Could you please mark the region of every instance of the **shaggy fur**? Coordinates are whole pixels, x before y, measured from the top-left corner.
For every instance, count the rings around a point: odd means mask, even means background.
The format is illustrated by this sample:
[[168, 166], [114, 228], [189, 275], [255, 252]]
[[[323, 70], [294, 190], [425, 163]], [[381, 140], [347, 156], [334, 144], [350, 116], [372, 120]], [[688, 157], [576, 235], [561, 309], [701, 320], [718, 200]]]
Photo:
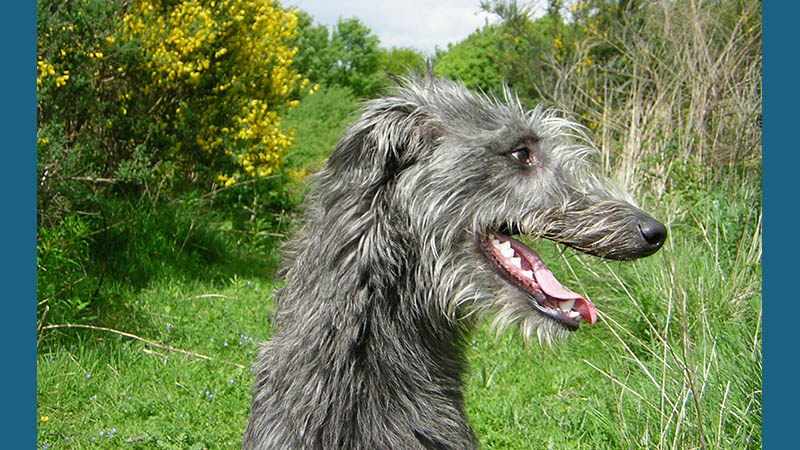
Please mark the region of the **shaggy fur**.
[[[491, 252], [492, 239], [509, 240], [510, 233], [549, 238], [593, 255], [615, 259], [632, 259], [656, 252], [666, 237], [665, 227], [634, 206], [629, 196], [602, 177], [587, 157], [592, 153], [577, 125], [540, 108], [527, 113], [508, 91], [503, 101], [473, 94], [457, 83], [428, 76], [405, 78], [394, 94], [367, 102], [361, 115], [337, 144], [325, 169], [318, 174], [307, 202], [304, 226], [288, 252], [289, 263], [285, 286], [276, 296], [273, 335], [258, 357], [250, 416], [244, 438], [243, 449], [469, 449], [478, 446], [463, 411], [461, 379], [465, 366], [463, 346], [475, 313], [493, 314], [498, 330], [517, 324], [523, 335], [549, 339], [576, 329], [580, 320], [593, 322], [591, 302], [578, 298], [572, 311], [558, 311], [557, 301], [540, 270], [535, 281], [516, 281], [506, 259]], [[514, 249], [527, 256], [522, 269], [539, 264], [537, 256], [514, 239]]]

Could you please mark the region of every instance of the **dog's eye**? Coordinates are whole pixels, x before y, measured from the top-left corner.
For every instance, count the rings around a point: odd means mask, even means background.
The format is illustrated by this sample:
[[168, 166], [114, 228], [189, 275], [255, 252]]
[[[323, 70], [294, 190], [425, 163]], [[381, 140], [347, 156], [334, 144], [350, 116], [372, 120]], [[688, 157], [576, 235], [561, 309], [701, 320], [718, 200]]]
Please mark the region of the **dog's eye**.
[[533, 160], [531, 156], [530, 152], [528, 148], [524, 146], [514, 149], [510, 154], [511, 157], [526, 165], [533, 165]]

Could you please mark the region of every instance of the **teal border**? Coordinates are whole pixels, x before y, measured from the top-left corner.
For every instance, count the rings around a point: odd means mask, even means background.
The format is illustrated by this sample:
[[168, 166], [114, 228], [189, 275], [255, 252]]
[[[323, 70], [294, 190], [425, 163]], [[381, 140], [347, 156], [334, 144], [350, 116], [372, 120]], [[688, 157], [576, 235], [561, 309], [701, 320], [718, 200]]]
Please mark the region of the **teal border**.
[[798, 203], [798, 181], [800, 177], [800, 157], [797, 132], [800, 127], [798, 119], [798, 71], [795, 62], [799, 55], [797, 39], [799, 3], [768, 1], [763, 6], [763, 89], [762, 93], [763, 125], [762, 193], [763, 197], [763, 255], [762, 259], [763, 289], [763, 346], [762, 377], [763, 407], [762, 426], [763, 448], [791, 448], [796, 446], [797, 418], [798, 391], [796, 387], [798, 351], [794, 341], [798, 340], [793, 307], [797, 303], [798, 259], [798, 232], [794, 220]]
[[3, 207], [6, 211], [0, 223], [0, 235], [3, 241], [2, 295], [3, 325], [0, 329], [0, 342], [4, 343], [2, 379], [5, 395], [2, 425], [4, 429], [3, 448], [35, 448], [36, 432], [36, 253], [36, 151], [35, 144], [36, 122], [36, 2], [9, 2], [0, 21], [0, 44], [4, 61], [1, 86], [5, 92], [0, 103], [0, 135], [3, 139], [0, 153], [3, 163], [3, 174], [0, 178], [0, 191], [4, 197]]

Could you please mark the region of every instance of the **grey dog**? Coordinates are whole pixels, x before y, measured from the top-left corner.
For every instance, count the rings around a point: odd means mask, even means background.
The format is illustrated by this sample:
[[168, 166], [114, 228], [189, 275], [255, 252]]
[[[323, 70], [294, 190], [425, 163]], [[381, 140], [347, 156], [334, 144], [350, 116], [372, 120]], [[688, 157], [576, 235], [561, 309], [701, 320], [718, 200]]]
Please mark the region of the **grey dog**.
[[466, 366], [464, 347], [475, 317], [491, 313], [499, 331], [516, 324], [525, 338], [553, 339], [596, 320], [595, 304], [562, 286], [534, 251], [510, 235], [547, 238], [596, 256], [626, 260], [650, 255], [659, 249], [667, 236], [665, 227], [635, 206], [629, 196], [602, 176], [590, 160], [593, 152], [579, 126], [542, 107], [528, 112], [507, 89], [502, 100], [472, 93], [456, 82], [421, 74], [402, 78], [394, 94], [366, 102], [362, 115], [346, 132], [317, 176], [307, 199], [303, 227], [287, 251], [286, 285], [276, 294], [272, 341], [264, 345], [256, 362], [254, 394], [242, 448], [246, 449], [471, 449], [479, 445], [464, 414], [461, 379]]

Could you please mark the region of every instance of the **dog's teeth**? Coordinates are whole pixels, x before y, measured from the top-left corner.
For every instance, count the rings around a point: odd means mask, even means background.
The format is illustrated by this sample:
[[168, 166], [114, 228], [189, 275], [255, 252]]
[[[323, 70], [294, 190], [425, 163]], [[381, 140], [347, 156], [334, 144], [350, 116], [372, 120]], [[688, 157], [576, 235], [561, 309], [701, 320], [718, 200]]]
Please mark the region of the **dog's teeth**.
[[577, 311], [571, 311], [566, 315], [569, 317], [573, 319], [577, 319], [580, 318], [580, 313]]
[[502, 251], [503, 251], [511, 249], [511, 245], [510, 241], [506, 241], [496, 246]]
[[496, 239], [492, 239], [491, 241], [492, 245], [496, 248], [499, 248], [500, 242], [500, 241]]
[[509, 260], [512, 265], [518, 268], [521, 268], [521, 258], [517, 257], [513, 257], [509, 259]]
[[561, 301], [559, 302], [559, 306], [563, 311], [567, 311], [567, 312], [571, 311], [575, 303], [575, 302], [574, 298], [573, 300]]
[[532, 271], [528, 270], [529, 271], [521, 271], [521, 274], [526, 277], [532, 280], [534, 279], [534, 276]]

